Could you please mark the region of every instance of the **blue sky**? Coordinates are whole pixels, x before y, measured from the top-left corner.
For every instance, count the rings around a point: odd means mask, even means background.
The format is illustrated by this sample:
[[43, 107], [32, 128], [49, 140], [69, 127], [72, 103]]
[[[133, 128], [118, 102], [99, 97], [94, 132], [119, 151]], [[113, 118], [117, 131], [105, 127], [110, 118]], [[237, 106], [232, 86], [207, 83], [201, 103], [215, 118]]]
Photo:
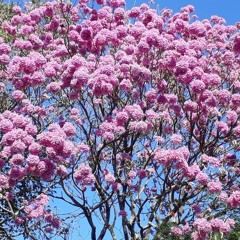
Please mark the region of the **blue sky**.
[[[209, 19], [212, 15], [217, 15], [225, 18], [226, 20], [228, 25], [234, 24], [239, 21], [240, 21], [240, 16], [239, 12], [240, 6], [240, 0], [154, 0], [156, 5], [160, 5], [160, 9], [164, 8], [168, 8], [173, 9], [174, 12], [179, 12], [180, 8], [189, 4], [193, 5], [195, 8], [195, 14], [199, 16], [199, 20], [201, 20], [205, 18]], [[128, 8], [131, 8], [134, 4], [135, 2], [135, 6], [139, 6], [143, 3], [147, 3], [150, 1], [148, 0], [126, 0]], [[28, 0], [12, 0], [14, 2], [23, 3], [27, 1]], [[5, 0], [3, 1], [6, 2], [12, 1], [10, 0]]]
[[[161, 10], [163, 8], [168, 8], [173, 9], [174, 12], [179, 12], [180, 8], [189, 4], [193, 5], [195, 8], [195, 14], [199, 16], [199, 20], [201, 20], [205, 18], [209, 19], [212, 15], [217, 15], [222, 17], [226, 20], [228, 25], [234, 24], [239, 21], [240, 21], [240, 16], [239, 12], [240, 6], [240, 0], [155, 0], [155, 4], [159, 5]], [[149, 1], [147, 0], [136, 0], [136, 4], [134, 5], [138, 6], [142, 4], [142, 3], [146, 3]], [[133, 6], [134, 0], [126, 0], [129, 7]]]

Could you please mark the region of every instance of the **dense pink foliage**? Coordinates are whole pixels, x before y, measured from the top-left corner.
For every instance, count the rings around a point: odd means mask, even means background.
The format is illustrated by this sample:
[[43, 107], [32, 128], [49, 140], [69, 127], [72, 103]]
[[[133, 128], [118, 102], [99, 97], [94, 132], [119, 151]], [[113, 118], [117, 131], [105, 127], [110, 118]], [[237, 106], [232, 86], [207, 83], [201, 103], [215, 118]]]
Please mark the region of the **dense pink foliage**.
[[[188, 235], [197, 240], [209, 239], [210, 234], [219, 232], [227, 236], [233, 227], [235, 214], [240, 205], [239, 171], [240, 105], [240, 36], [237, 26], [227, 26], [223, 18], [214, 16], [209, 20], [194, 20], [192, 13], [195, 7], [188, 5], [173, 15], [168, 8], [159, 12], [146, 4], [124, 11], [125, 0], [97, 0], [93, 9], [87, 0], [81, 0], [74, 6], [68, 2], [56, 1], [37, 4], [27, 3], [25, 11], [15, 5], [13, 19], [1, 23], [7, 39], [0, 38], [0, 95], [5, 103], [0, 110], [0, 171], [1, 207], [7, 216], [1, 223], [5, 236], [23, 235], [30, 238], [37, 235], [37, 228], [45, 240], [47, 236], [61, 235], [61, 228], [68, 229], [66, 219], [85, 216], [91, 230], [91, 239], [102, 239], [108, 234], [117, 240], [116, 229], [122, 228], [121, 233], [125, 239], [142, 239], [147, 236], [152, 239], [151, 233], [158, 234], [160, 225], [173, 224], [170, 233], [180, 237]], [[61, 215], [51, 208], [50, 199], [57, 199], [75, 207], [80, 212], [61, 220]], [[96, 231], [95, 217], [103, 222], [100, 230]]]

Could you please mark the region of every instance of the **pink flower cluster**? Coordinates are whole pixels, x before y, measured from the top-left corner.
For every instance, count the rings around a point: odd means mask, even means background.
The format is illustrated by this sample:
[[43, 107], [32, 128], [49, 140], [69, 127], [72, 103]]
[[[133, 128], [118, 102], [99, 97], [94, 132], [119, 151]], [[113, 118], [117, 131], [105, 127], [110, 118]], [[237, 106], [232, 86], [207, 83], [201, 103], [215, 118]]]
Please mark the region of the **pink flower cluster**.
[[[49, 132], [44, 132], [40, 134], [37, 134], [37, 128], [33, 124], [31, 119], [23, 115], [9, 111], [5, 111], [0, 117], [0, 129], [3, 135], [1, 141], [3, 148], [0, 154], [1, 158], [6, 161], [2, 165], [9, 163], [11, 167], [6, 175], [3, 176], [2, 185], [6, 188], [9, 186], [5, 180], [12, 181], [21, 180], [28, 174], [40, 177], [44, 180], [49, 181], [54, 174], [58, 163], [67, 164], [67, 159], [73, 156], [74, 144], [67, 137], [75, 134], [75, 127], [70, 123], [65, 123], [62, 129], [58, 124], [53, 124], [49, 126]], [[57, 172], [62, 176], [64, 171], [64, 165]], [[46, 153], [48, 157], [41, 157]]]
[[120, 210], [118, 214], [118, 216], [120, 216], [124, 218], [127, 217], [127, 212], [124, 210]]
[[187, 160], [189, 156], [189, 152], [187, 148], [183, 147], [182, 148], [176, 149], [171, 149], [167, 150], [163, 149], [155, 149], [154, 160], [164, 166], [170, 166], [168, 165], [174, 164], [177, 169], [186, 169], [188, 166]]
[[20, 225], [22, 222], [36, 219], [40, 218], [44, 219], [47, 223], [50, 223], [51, 227], [55, 228], [59, 228], [61, 224], [60, 220], [51, 213], [45, 209], [46, 205], [49, 203], [49, 199], [47, 195], [41, 194], [40, 196], [35, 199], [30, 200], [25, 203], [24, 211], [26, 215], [27, 216], [18, 218], [18, 221]]
[[82, 186], [85, 186], [93, 184], [95, 181], [95, 177], [92, 173], [92, 169], [88, 166], [85, 164], [80, 164], [80, 166], [78, 167], [74, 173], [74, 179], [75, 179], [77, 183], [81, 183]]
[[195, 220], [193, 225], [195, 230], [192, 234], [192, 239], [198, 240], [203, 239], [208, 239], [210, 233], [215, 232], [219, 232], [225, 234], [229, 233], [231, 228], [234, 227], [235, 222], [231, 219], [226, 219], [228, 220], [224, 221], [221, 219], [215, 218], [210, 221], [207, 221], [207, 220], [203, 218], [200, 218]]
[[233, 191], [229, 198], [227, 199], [227, 203], [229, 207], [234, 208], [236, 208], [240, 206], [240, 191]]
[[222, 190], [222, 185], [220, 181], [212, 181], [208, 183], [207, 186], [210, 193], [220, 193]]

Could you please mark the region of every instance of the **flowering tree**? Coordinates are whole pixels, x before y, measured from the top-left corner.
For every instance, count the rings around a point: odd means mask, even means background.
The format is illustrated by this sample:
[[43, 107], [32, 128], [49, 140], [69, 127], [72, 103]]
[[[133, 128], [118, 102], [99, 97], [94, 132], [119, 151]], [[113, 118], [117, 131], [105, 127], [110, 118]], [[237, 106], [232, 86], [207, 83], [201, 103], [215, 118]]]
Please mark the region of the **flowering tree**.
[[74, 225], [78, 228], [82, 226], [90, 231], [89, 239], [154, 239], [205, 239], [209, 239], [217, 236], [222, 239], [230, 234], [238, 217], [240, 202], [239, 170], [240, 107], [240, 39], [239, 26], [226, 26], [223, 18], [214, 16], [209, 20], [198, 21], [192, 13], [195, 9], [190, 5], [173, 15], [168, 8], [159, 12], [144, 4], [126, 11], [124, 0], [81, 0], [74, 6], [70, 2], [56, 1], [43, 3], [27, 4], [24, 11], [16, 5], [13, 9], [14, 15], [10, 21], [3, 21], [1, 28], [4, 33], [0, 39], [0, 170], [0, 235], [2, 239], [15, 239], [18, 235], [28, 239], [52, 239], [61, 237], [65, 240]]

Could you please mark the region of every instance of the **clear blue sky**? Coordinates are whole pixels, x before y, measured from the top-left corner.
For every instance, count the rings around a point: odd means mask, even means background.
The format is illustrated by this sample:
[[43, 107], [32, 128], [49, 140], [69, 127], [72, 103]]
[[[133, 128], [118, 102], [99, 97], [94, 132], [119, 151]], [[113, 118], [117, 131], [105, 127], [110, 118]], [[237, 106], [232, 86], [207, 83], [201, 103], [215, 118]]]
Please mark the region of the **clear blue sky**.
[[[195, 8], [195, 14], [199, 16], [199, 20], [201, 20], [205, 18], [209, 19], [212, 15], [217, 15], [225, 18], [226, 20], [228, 25], [233, 24], [234, 24], [239, 21], [240, 21], [240, 0], [155, 0], [155, 4], [160, 6], [160, 9], [164, 8], [168, 8], [173, 9], [174, 12], [179, 12], [180, 8], [189, 4], [193, 5]], [[135, 1], [135, 6], [139, 6], [143, 3], [147, 3], [150, 1], [148, 0], [126, 0], [128, 8], [133, 6], [133, 5]], [[14, 2], [23, 3], [27, 1], [28, 0], [12, 0]], [[6, 2], [12, 1], [10, 0], [5, 0], [3, 1]]]
[[[213, 15], [217, 15], [222, 17], [226, 20], [228, 25], [234, 24], [239, 21], [240, 21], [240, 0], [155, 0], [155, 4], [159, 5], [161, 10], [163, 8], [168, 8], [173, 9], [174, 12], [179, 12], [180, 8], [189, 4], [193, 5], [195, 8], [195, 14], [199, 16], [199, 20], [206, 18], [208, 19]], [[137, 6], [141, 5], [142, 3], [146, 3], [149, 1], [147, 0], [137, 0], [135, 1]], [[129, 7], [133, 5], [134, 1], [135, 0], [126, 0]]]

